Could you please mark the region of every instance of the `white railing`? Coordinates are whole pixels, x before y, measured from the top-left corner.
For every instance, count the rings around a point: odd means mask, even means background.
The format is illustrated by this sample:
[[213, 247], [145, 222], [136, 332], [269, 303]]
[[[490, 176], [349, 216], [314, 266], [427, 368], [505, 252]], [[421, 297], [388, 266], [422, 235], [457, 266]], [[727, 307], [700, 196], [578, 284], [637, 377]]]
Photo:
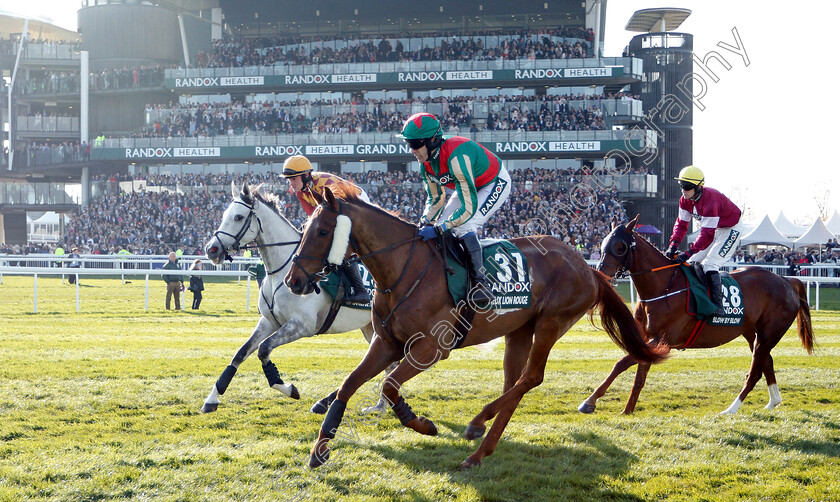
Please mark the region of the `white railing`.
[[[174, 275], [188, 275], [234, 277], [247, 279], [246, 300], [246, 312], [250, 307], [250, 281], [252, 276], [247, 272], [247, 268], [258, 263], [260, 258], [235, 257], [233, 262], [226, 261], [211, 270], [188, 270], [187, 267], [197, 258], [206, 263], [211, 263], [203, 256], [183, 256], [178, 260], [182, 270], [164, 270], [159, 268], [168, 261], [168, 256], [108, 255], [83, 255], [77, 257], [42, 255], [0, 255], [0, 285], [3, 285], [3, 275], [31, 275], [34, 279], [34, 312], [37, 312], [37, 275], [61, 275], [63, 280], [68, 275], [87, 276], [121, 276], [124, 284], [126, 276], [146, 276], [145, 310], [148, 310], [149, 276]], [[783, 277], [794, 277], [805, 283], [809, 305], [811, 300], [811, 285], [815, 286], [815, 299], [814, 310], [820, 310], [820, 288], [822, 284], [840, 284], [840, 265], [834, 264], [802, 266], [805, 275]], [[789, 268], [783, 265], [741, 264], [732, 263], [724, 266], [727, 271], [744, 266], [755, 266], [769, 269], [780, 276]], [[630, 280], [621, 278], [620, 282], [630, 282], [630, 301], [633, 306], [636, 302], [637, 294]], [[80, 310], [79, 297], [79, 281], [76, 280], [76, 312]], [[599, 263], [594, 260], [585, 260], [593, 269]], [[80, 267], [70, 267], [74, 263], [80, 263]]]
[[36, 267], [0, 266], [0, 285], [3, 285], [3, 275], [20, 275], [33, 276], [34, 281], [33, 304], [33, 312], [38, 313], [38, 276], [48, 275], [53, 276], [60, 275], [63, 281], [66, 276], [76, 275], [76, 312], [80, 311], [79, 276], [122, 276], [123, 283], [126, 276], [145, 276], [145, 304], [144, 309], [148, 312], [149, 302], [149, 276], [178, 275], [185, 274], [205, 277], [209, 276], [220, 277], [237, 277], [240, 281], [242, 277], [247, 277], [245, 305], [246, 312], [250, 310], [251, 276], [246, 270], [200, 270], [178, 271], [165, 269], [143, 270], [109, 269], [37, 267]]

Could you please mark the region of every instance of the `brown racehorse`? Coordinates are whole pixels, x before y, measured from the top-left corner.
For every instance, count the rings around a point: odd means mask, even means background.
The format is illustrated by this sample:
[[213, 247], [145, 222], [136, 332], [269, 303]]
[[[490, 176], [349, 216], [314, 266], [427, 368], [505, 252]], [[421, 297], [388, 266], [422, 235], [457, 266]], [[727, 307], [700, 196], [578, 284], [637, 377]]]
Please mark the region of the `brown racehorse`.
[[[699, 333], [694, 335], [696, 318], [686, 313], [686, 277], [680, 267], [634, 231], [638, 216], [632, 222], [614, 228], [601, 245], [602, 255], [598, 268], [612, 277], [629, 271], [640, 297], [634, 315], [646, 328], [648, 337], [653, 341], [664, 340], [671, 348], [708, 348], [720, 346], [741, 336], [745, 337], [753, 354], [750, 370], [741, 392], [724, 414], [735, 414], [763, 373], [767, 382], [770, 396], [766, 409], [772, 409], [782, 402], [770, 353], [796, 319], [799, 336], [804, 348], [811, 354], [814, 344], [814, 338], [804, 284], [796, 278], [786, 279], [759, 267], [740, 268], [731, 273], [743, 292], [744, 319], [741, 326], [725, 326], [705, 325]], [[609, 376], [578, 408], [582, 413], [593, 413], [598, 398], [603, 396], [615, 378], [638, 362], [628, 355], [617, 362]], [[634, 384], [623, 413], [632, 413], [644, 384], [650, 365], [640, 361]]]
[[[377, 288], [373, 302], [375, 336], [362, 362], [342, 383], [322, 425], [310, 457], [310, 466], [318, 467], [328, 460], [329, 452], [328, 441], [334, 437], [348, 401], [361, 385], [380, 373], [394, 361], [402, 361], [383, 383], [382, 392], [403, 425], [423, 434], [436, 435], [438, 430], [432, 421], [415, 415], [399, 393], [401, 384], [448, 356], [455, 345], [457, 325], [466, 323], [465, 304], [456, 306], [447, 291], [445, 271], [434, 241], [422, 243], [417, 236], [417, 228], [379, 208], [353, 198], [338, 200], [327, 190], [324, 203], [318, 207], [306, 225], [295, 263], [286, 277], [286, 283], [294, 294], [310, 293], [323, 268], [340, 262], [352, 249], [369, 269]], [[496, 418], [478, 449], [461, 464], [462, 468], [471, 467], [493, 452], [508, 422], [524, 394], [542, 382], [549, 351], [558, 339], [585, 314], [598, 305], [604, 327], [612, 339], [635, 358], [655, 363], [667, 356], [667, 347], [650, 345], [630, 311], [604, 275], [588, 266], [579, 254], [559, 240], [542, 236], [512, 240], [525, 255], [531, 276], [532, 306], [499, 315], [496, 311], [470, 305], [476, 312], [461, 346], [481, 344], [500, 336], [506, 336], [504, 393], [473, 418], [464, 434], [470, 440], [484, 435], [486, 421]]]

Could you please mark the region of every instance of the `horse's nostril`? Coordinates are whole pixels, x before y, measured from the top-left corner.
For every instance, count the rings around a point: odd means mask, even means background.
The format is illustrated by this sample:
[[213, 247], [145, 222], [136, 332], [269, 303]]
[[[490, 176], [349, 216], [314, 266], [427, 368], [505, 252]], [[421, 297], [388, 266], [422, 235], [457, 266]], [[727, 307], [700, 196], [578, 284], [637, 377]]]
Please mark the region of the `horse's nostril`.
[[216, 253], [218, 251], [218, 247], [216, 246], [214, 246], [209, 249], [210, 254], [211, 253]]

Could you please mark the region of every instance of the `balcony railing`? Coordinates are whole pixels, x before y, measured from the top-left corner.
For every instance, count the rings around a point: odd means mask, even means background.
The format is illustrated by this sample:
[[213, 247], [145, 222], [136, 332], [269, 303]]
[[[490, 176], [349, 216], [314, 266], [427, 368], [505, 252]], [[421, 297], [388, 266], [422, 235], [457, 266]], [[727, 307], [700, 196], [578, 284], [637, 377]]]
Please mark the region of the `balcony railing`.
[[38, 204], [80, 204], [78, 197], [71, 196], [66, 190], [67, 186], [63, 183], [37, 182], [2, 182], [0, 185], [0, 204], [27, 204], [31, 205]]
[[280, 62], [271, 66], [225, 67], [181, 69], [169, 69], [165, 71], [165, 78], [198, 78], [256, 76], [272, 76], [303, 75], [408, 72], [437, 71], [506, 70], [563, 68], [575, 69], [580, 68], [596, 68], [612, 66], [623, 66], [625, 75], [640, 76], [642, 72], [642, 60], [637, 58], [621, 57], [603, 58], [551, 59], [529, 60], [531, 59], [480, 61], [413, 61], [370, 63], [315, 64], [311, 65], [286, 65]]
[[[393, 132], [326, 134], [262, 134], [258, 131], [247, 135], [218, 136], [198, 138], [113, 138], [104, 140], [101, 146], [107, 148], [190, 147], [270, 146], [283, 145], [384, 144], [389, 143], [402, 144]], [[463, 131], [457, 133], [479, 142], [505, 142], [578, 141], [643, 140], [647, 138], [646, 147], [656, 148], [656, 135], [654, 131], [628, 130], [573, 131], [484, 131], [471, 133]]]

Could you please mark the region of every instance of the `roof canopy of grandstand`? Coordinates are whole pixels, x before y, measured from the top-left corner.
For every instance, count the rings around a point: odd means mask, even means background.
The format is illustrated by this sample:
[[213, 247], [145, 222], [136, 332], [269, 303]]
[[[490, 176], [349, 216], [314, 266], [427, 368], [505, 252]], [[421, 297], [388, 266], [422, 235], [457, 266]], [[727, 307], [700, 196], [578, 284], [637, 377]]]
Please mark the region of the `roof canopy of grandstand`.
[[636, 11], [626, 25], [624, 30], [640, 33], [673, 31], [677, 29], [691, 13], [691, 10], [682, 8], [651, 8]]
[[10, 35], [20, 34], [23, 30], [25, 22], [28, 18], [28, 31], [30, 39], [34, 40], [61, 41], [77, 41], [80, 37], [79, 33], [55, 25], [50, 19], [27, 16], [9, 11], [0, 9], [0, 36], [6, 38]]
[[543, 0], [524, 0], [513, 2], [502, 0], [481, 0], [477, 2], [458, 2], [451, 0], [439, 0], [435, 2], [389, 2], [381, 0], [360, 0], [356, 2], [336, 2], [328, 0], [312, 0], [305, 2], [293, 0], [220, 0], [227, 29], [240, 35], [257, 36], [283, 36], [296, 35], [305, 36], [334, 33], [388, 33], [479, 32], [526, 26], [536, 29], [584, 25], [586, 13], [581, 0], [554, 0], [548, 3]]

